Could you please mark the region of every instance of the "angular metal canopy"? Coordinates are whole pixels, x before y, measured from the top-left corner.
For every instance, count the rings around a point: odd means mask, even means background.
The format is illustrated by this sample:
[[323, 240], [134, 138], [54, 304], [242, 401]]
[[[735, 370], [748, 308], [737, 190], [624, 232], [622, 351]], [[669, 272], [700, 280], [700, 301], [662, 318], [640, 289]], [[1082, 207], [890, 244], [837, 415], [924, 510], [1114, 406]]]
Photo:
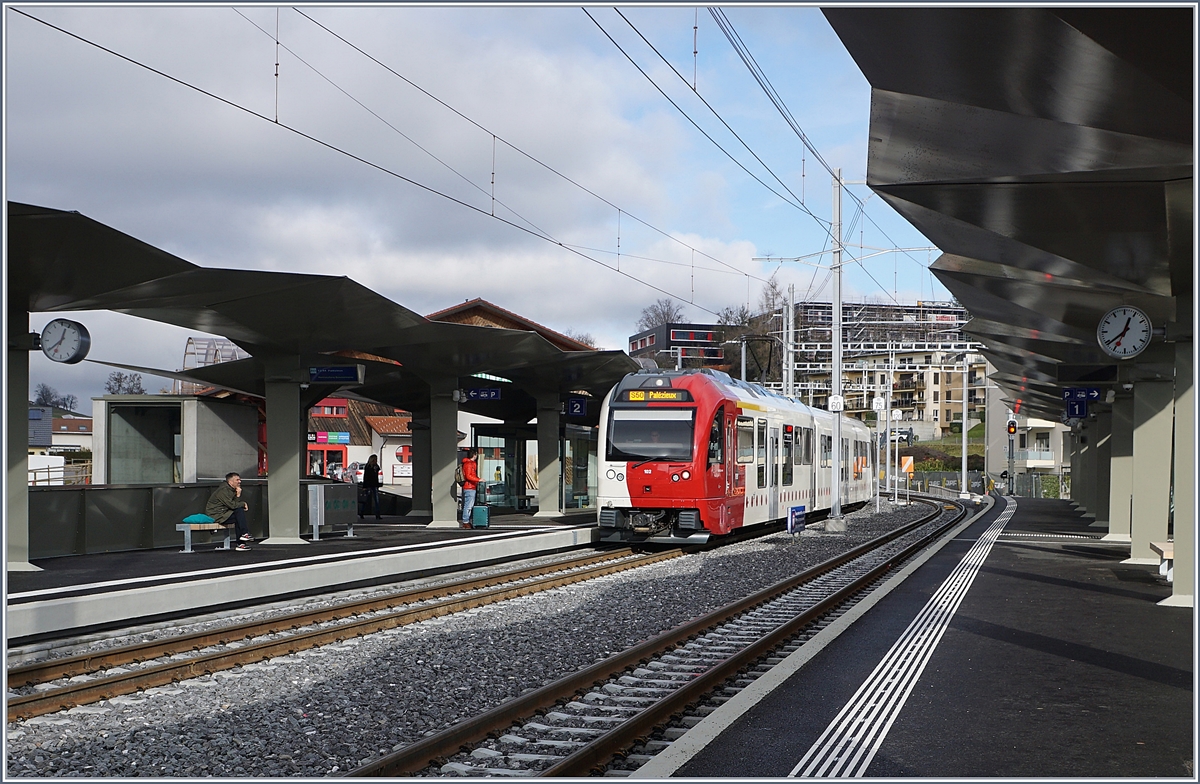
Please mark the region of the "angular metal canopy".
[[975, 318], [965, 329], [988, 346], [987, 354], [1001, 372], [993, 376], [1011, 399], [1053, 418], [1063, 409], [1056, 384], [1122, 382], [1160, 375], [1168, 364], [1164, 345], [1152, 346], [1140, 358], [1118, 362], [1100, 351], [1094, 334], [1101, 315], [1119, 304], [1143, 308], [1168, 341], [1191, 340], [1193, 268], [1193, 8], [1060, 8], [834, 7], [823, 12], [872, 86], [867, 183], [945, 253], [930, 268]]
[[[498, 375], [515, 382], [509, 405], [484, 407], [479, 413], [529, 419], [536, 415], [532, 397], [518, 390], [546, 392], [580, 390], [602, 397], [622, 376], [640, 367], [622, 351], [563, 351], [535, 332], [431, 321], [346, 277], [198, 267], [79, 214], [9, 202], [9, 311], [67, 311], [106, 309], [227, 337], [252, 355], [251, 359], [188, 371], [187, 379], [262, 395], [267, 362], [276, 357], [293, 358], [300, 366], [361, 363], [369, 366], [365, 383], [342, 388], [403, 409], [420, 410], [429, 406], [430, 384], [475, 387], [493, 385], [471, 376]], [[141, 368], [145, 372], [184, 378], [178, 372]], [[355, 359], [364, 354], [383, 361]]]

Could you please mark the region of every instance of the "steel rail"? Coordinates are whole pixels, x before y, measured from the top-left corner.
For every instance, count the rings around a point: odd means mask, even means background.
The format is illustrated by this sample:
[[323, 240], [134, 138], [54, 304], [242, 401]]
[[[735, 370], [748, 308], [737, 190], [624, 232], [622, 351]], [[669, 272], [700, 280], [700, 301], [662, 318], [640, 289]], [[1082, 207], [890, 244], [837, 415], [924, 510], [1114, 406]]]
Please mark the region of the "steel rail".
[[897, 553], [779, 627], [678, 688], [657, 702], [555, 764], [535, 774], [540, 777], [582, 776], [606, 766], [614, 757], [693, 704], [800, 632], [813, 621], [848, 600], [960, 522], [966, 514], [966, 507], [958, 503], [960, 513], [926, 536]]
[[942, 511], [941, 504], [921, 499], [913, 499], [934, 506], [933, 511], [924, 517], [851, 549], [822, 563], [735, 602], [668, 630], [632, 647], [469, 719], [464, 720], [441, 732], [424, 738], [398, 751], [367, 763], [343, 774], [348, 777], [401, 776], [422, 770], [436, 760], [451, 756], [467, 745], [476, 743], [524, 718], [528, 717], [654, 656], [674, 648], [709, 629], [794, 589], [934, 520]]
[[631, 556], [632, 550], [624, 549], [530, 567], [525, 567], [474, 578], [467, 578], [426, 588], [416, 588], [313, 610], [302, 610], [258, 621], [250, 621], [234, 625], [68, 657], [62, 657], [10, 668], [7, 672], [8, 689], [59, 680], [126, 665], [293, 629], [402, 605], [552, 573]]
[[683, 551], [673, 550], [595, 566], [566, 574], [557, 574], [517, 585], [498, 588], [464, 597], [400, 611], [387, 615], [353, 621], [326, 628], [297, 633], [278, 640], [269, 640], [230, 650], [201, 655], [184, 661], [167, 663], [109, 677], [69, 685], [35, 694], [8, 699], [7, 718], [10, 722], [175, 682], [324, 645], [389, 629], [615, 573], [679, 556]]

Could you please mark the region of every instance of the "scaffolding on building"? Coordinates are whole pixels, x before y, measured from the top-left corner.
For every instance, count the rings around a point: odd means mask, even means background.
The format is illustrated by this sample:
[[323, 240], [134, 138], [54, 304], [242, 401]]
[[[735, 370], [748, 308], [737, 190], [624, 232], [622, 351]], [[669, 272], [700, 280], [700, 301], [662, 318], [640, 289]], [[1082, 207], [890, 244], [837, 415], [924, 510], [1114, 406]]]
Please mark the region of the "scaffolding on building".
[[[189, 337], [186, 343], [182, 368], [183, 372], [216, 364], [250, 358], [249, 354], [226, 338], [214, 337]], [[173, 384], [172, 394], [181, 395], [190, 395], [197, 394], [206, 387], [199, 383], [182, 381], [177, 379]]]

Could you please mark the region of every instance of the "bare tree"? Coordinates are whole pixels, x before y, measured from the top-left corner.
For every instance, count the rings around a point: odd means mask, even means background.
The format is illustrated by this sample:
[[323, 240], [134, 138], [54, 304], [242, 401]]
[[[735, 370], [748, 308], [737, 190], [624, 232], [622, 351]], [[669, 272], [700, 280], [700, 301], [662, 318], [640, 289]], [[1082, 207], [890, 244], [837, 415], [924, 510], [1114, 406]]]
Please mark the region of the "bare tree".
[[110, 374], [105, 384], [105, 391], [109, 394], [125, 394], [134, 395], [147, 394], [142, 385], [142, 374], [134, 373], [125, 374], [119, 371], [115, 371]]
[[53, 406], [59, 395], [56, 389], [44, 383], [39, 383], [36, 387], [34, 401], [35, 405], [44, 406]]
[[39, 383], [35, 389], [34, 405], [55, 407], [73, 411], [78, 404], [78, 398], [72, 394], [60, 395], [56, 389], [44, 383]]
[[594, 349], [598, 349], [597, 342], [591, 333], [567, 329], [564, 334], [569, 337]]
[[670, 298], [662, 298], [643, 309], [636, 325], [637, 332], [643, 331], [667, 324], [681, 322], [683, 318], [683, 308]]

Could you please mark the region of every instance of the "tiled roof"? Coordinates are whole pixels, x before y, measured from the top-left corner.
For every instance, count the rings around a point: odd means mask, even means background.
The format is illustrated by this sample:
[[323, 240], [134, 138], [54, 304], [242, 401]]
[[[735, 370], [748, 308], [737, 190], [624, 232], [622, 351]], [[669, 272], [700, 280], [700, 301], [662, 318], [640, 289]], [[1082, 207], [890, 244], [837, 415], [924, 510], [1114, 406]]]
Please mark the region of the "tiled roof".
[[428, 320], [530, 331], [536, 332], [560, 349], [567, 351], [594, 350], [594, 348], [480, 298], [477, 298], [427, 316]]
[[366, 416], [366, 422], [375, 432], [381, 435], [406, 435], [411, 434], [411, 417], [391, 416]]

